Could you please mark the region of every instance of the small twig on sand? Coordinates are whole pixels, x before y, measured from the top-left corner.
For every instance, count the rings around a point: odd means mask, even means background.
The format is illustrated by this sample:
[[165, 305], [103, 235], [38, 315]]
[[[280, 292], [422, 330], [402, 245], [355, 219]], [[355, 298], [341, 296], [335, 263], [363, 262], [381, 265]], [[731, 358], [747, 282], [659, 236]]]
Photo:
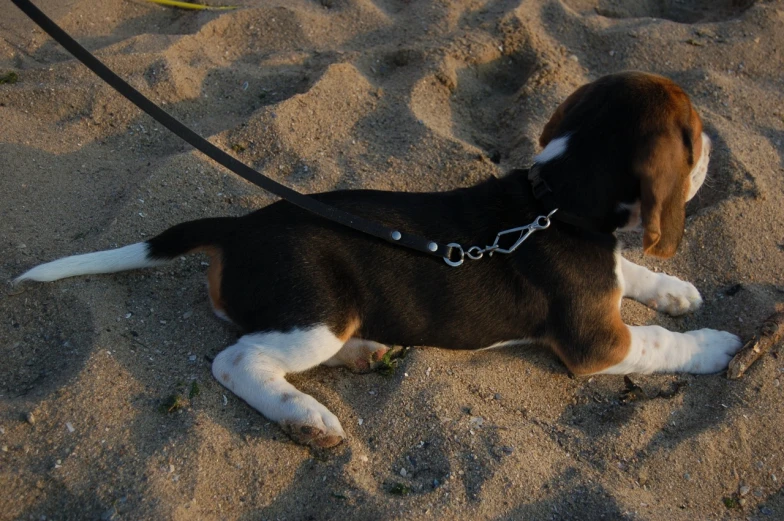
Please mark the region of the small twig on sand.
[[739, 379], [749, 367], [759, 358], [784, 337], [784, 306], [777, 306], [777, 311], [763, 322], [754, 337], [748, 342], [744, 346], [729, 363], [728, 372], [727, 374], [729, 379]]
[[231, 10], [238, 9], [238, 6], [209, 6], [194, 2], [171, 0], [148, 0], [149, 2], [169, 7], [192, 10]]

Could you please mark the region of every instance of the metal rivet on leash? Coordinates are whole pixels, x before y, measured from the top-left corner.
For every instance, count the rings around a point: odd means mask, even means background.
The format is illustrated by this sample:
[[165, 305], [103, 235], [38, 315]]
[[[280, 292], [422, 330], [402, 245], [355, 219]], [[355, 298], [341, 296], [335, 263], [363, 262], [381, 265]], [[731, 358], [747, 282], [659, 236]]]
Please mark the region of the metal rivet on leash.
[[428, 245], [428, 249], [432, 252], [436, 252], [438, 248], [438, 246], [436, 243], [432, 242], [431, 241]]
[[401, 239], [402, 236], [400, 232], [398, 231], [393, 231], [391, 234], [391, 238], [396, 241]]
[[[532, 234], [537, 231], [546, 229], [550, 226], [551, 222], [550, 218], [558, 211], [557, 207], [546, 216], [539, 215], [532, 223], [527, 225], [510, 229], [504, 230], [498, 233], [493, 244], [484, 248], [473, 246], [469, 248], [466, 252], [461, 245], [457, 243], [449, 243], [447, 246], [452, 248], [452, 252], [456, 252], [456, 258], [443, 257], [444, 261], [450, 266], [455, 267], [462, 265], [466, 256], [472, 260], [480, 260], [486, 252], [491, 256], [495, 253], [509, 254], [513, 252]], [[506, 249], [499, 246], [499, 242], [502, 236], [512, 233], [519, 233], [520, 235], [513, 245]]]

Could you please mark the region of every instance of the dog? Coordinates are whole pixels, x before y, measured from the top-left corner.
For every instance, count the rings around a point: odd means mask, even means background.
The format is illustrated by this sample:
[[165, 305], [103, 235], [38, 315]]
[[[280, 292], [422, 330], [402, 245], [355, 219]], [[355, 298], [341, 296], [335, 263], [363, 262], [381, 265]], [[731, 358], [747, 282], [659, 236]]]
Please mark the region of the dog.
[[[396, 229], [463, 245], [485, 245], [500, 231], [544, 220], [550, 225], [530, 235], [513, 254], [493, 252], [455, 267], [429, 256], [388, 243], [315, 216], [282, 200], [242, 217], [201, 219], [176, 225], [148, 241], [106, 251], [68, 257], [35, 267], [14, 280], [51, 281], [67, 277], [159, 266], [187, 253], [205, 252], [212, 258], [207, 273], [209, 298], [216, 314], [240, 327], [246, 334], [215, 357], [211, 368], [216, 379], [300, 443], [323, 448], [339, 444], [346, 436], [338, 419], [324, 406], [286, 381], [285, 374], [304, 371], [320, 364], [365, 371], [388, 351], [390, 345], [417, 345], [456, 349], [476, 349], [529, 342], [548, 346], [574, 375], [668, 372], [713, 373], [725, 369], [742, 342], [731, 333], [708, 329], [678, 333], [656, 326], [627, 326], [621, 319], [620, 306], [624, 296], [671, 315], [693, 312], [703, 301], [693, 284], [635, 265], [621, 256], [615, 230], [641, 229], [643, 253], [668, 259], [676, 252], [684, 231], [686, 202], [694, 197], [707, 175], [711, 143], [685, 91], [669, 79], [639, 71], [609, 75], [580, 87], [559, 106], [543, 129], [539, 142], [542, 148], [530, 170], [516, 170], [469, 187], [441, 193], [402, 193], [367, 190], [349, 190], [314, 194], [317, 200]], [[558, 205], [551, 221], [545, 215]]]

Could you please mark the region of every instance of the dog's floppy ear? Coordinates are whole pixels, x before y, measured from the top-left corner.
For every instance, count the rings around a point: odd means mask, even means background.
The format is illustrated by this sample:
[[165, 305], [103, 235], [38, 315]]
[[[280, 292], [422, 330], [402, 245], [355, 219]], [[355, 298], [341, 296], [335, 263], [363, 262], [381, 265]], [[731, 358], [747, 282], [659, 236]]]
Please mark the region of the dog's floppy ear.
[[643, 239], [643, 250], [645, 254], [664, 258], [668, 258], [674, 255], [683, 236], [685, 220], [686, 186], [686, 178], [688, 174], [688, 168], [684, 171], [686, 163], [682, 146], [674, 136], [659, 136], [650, 139], [638, 157], [635, 167], [636, 173], [640, 181], [642, 222], [644, 230]]
[[555, 137], [560, 124], [566, 115], [586, 94], [591, 84], [587, 84], [580, 87], [569, 96], [555, 111], [541, 133], [539, 140], [539, 145], [543, 148]]

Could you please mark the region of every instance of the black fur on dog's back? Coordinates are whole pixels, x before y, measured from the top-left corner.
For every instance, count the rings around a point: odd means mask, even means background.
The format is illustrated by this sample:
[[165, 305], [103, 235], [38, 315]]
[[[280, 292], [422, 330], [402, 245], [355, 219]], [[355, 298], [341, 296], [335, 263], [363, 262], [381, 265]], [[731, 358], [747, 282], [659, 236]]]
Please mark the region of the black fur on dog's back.
[[[547, 230], [534, 233], [513, 256], [498, 254], [454, 268], [440, 260], [370, 237], [319, 218], [285, 202], [279, 202], [236, 220], [216, 242], [222, 252], [223, 268], [220, 290], [228, 317], [247, 331], [283, 331], [325, 323], [335, 331], [343, 331], [351, 320], [360, 323], [355, 335], [386, 344], [423, 345], [472, 350], [512, 339], [552, 339], [568, 346], [558, 353], [578, 361], [581, 347], [604, 335], [600, 325], [606, 321], [590, 313], [605, 313], [592, 296], [612, 294], [617, 283], [614, 274], [615, 238], [609, 234], [593, 234], [555, 223]], [[415, 233], [444, 243], [457, 242], [466, 247], [491, 244], [498, 231], [532, 222], [540, 214], [526, 184], [524, 170], [504, 178], [490, 180], [475, 187], [442, 193], [395, 193], [375, 191], [340, 191], [313, 196], [324, 202], [406, 232]], [[597, 327], [575, 327], [569, 320], [596, 321]], [[577, 329], [588, 335], [592, 338], [574, 338]], [[593, 265], [588, 271], [583, 263]]]

